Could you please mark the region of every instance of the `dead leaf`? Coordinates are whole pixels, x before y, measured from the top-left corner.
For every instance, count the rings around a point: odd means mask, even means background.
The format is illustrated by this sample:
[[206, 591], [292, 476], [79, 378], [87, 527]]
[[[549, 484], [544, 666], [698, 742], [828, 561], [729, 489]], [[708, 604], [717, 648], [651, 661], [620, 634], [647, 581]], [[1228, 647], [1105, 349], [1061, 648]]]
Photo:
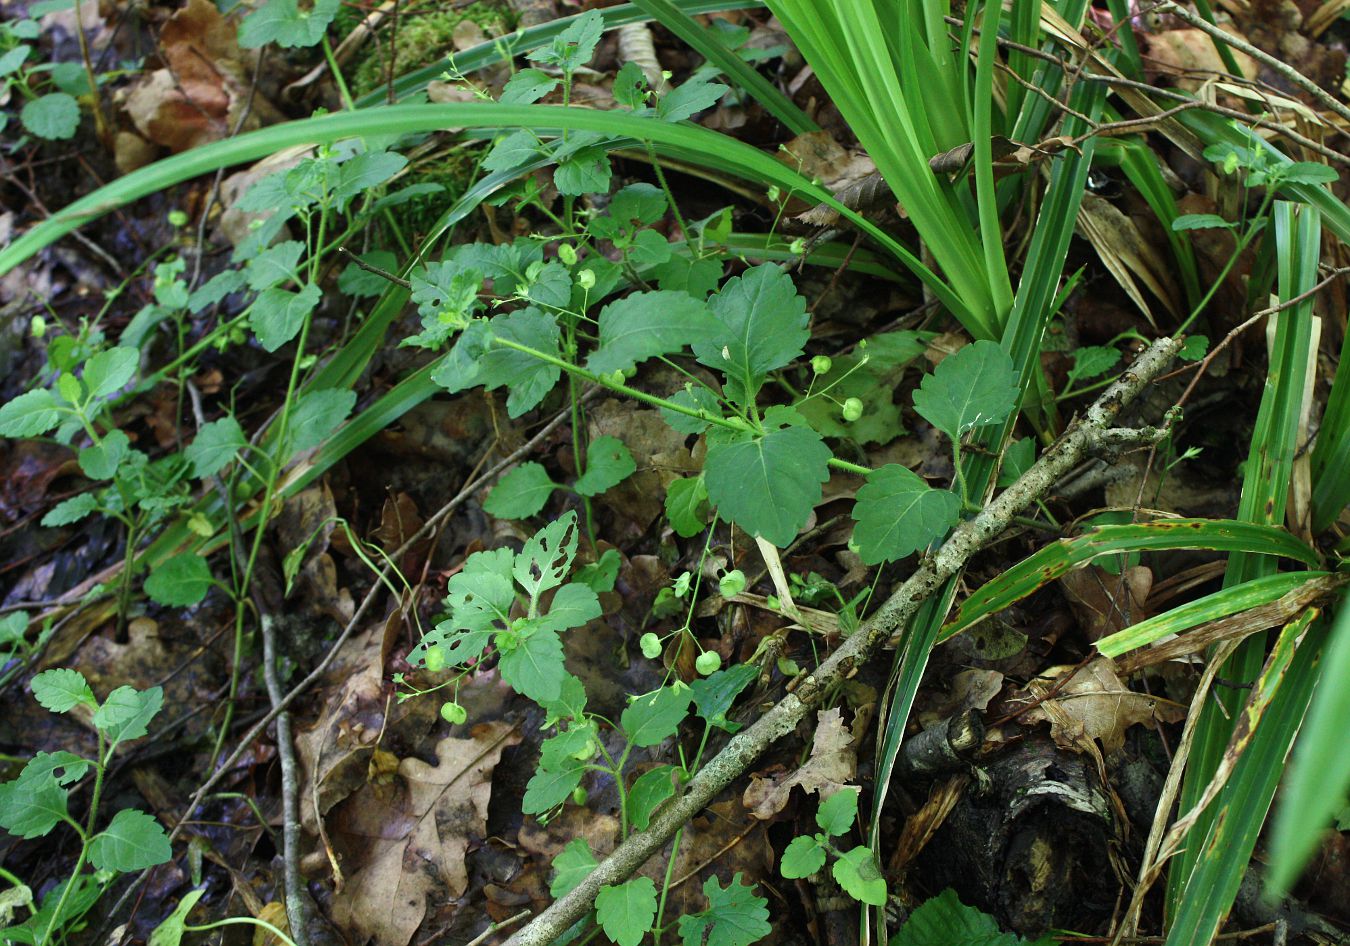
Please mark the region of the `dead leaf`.
[[1085, 751], [1095, 739], [1101, 741], [1103, 755], [1108, 756], [1123, 746], [1125, 729], [1134, 724], [1150, 724], [1156, 721], [1176, 721], [1184, 712], [1178, 707], [1147, 694], [1132, 691], [1123, 683], [1109, 658], [1096, 658], [1080, 670], [1066, 683], [1056, 690], [1056, 685], [1065, 674], [1074, 672], [1071, 666], [1055, 666], [1029, 684], [1028, 694], [1039, 699], [1055, 689], [1055, 694], [1022, 716], [1025, 722], [1049, 721], [1053, 740], [1061, 748]]
[[1131, 218], [1102, 197], [1085, 193], [1077, 220], [1079, 232], [1089, 240], [1108, 271], [1153, 326], [1157, 324], [1139, 284], [1161, 300], [1170, 313], [1180, 319], [1185, 313], [1179, 290], [1171, 274], [1172, 270], [1157, 245], [1145, 239]]
[[1153, 576], [1151, 570], [1145, 566], [1132, 566], [1125, 569], [1123, 575], [1114, 575], [1099, 566], [1091, 564], [1083, 568], [1072, 570], [1059, 579], [1060, 586], [1088, 640], [1094, 642], [1147, 618], [1144, 606], [1152, 587]]
[[333, 920], [341, 926], [381, 946], [407, 946], [426, 914], [428, 896], [435, 896], [440, 903], [462, 896], [469, 885], [465, 860], [469, 849], [486, 831], [492, 775], [504, 749], [520, 741], [515, 725], [492, 721], [475, 726], [469, 739], [444, 738], [436, 745], [437, 764], [433, 766], [414, 758], [403, 759], [398, 768], [399, 780], [391, 787], [367, 786], [341, 806], [354, 816], [343, 826], [334, 825], [334, 836], [344, 835], [349, 842], [344, 868], [349, 870], [346, 892], [333, 902]]
[[771, 818], [785, 807], [793, 787], [799, 786], [808, 793], [818, 793], [822, 801], [853, 780], [856, 774], [856, 759], [852, 734], [843, 723], [841, 711], [837, 707], [817, 713], [818, 723], [810, 756], [805, 764], [794, 772], [777, 778], [752, 777], [742, 802], [753, 817], [764, 821]]

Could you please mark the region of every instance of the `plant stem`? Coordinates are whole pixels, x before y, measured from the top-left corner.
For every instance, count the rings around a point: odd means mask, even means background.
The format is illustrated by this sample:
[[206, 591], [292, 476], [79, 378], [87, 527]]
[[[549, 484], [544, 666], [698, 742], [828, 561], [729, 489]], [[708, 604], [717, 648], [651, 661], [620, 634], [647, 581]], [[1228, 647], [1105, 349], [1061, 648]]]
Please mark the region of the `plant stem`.
[[106, 766], [111, 754], [111, 749], [107, 747], [105, 736], [101, 730], [97, 733], [98, 743], [95, 770], [95, 778], [91, 796], [89, 816], [86, 828], [81, 839], [81, 847], [74, 867], [66, 883], [38, 946], [46, 946], [61, 918], [64, 907], [79, 877], [88, 854], [89, 846], [94, 835]]

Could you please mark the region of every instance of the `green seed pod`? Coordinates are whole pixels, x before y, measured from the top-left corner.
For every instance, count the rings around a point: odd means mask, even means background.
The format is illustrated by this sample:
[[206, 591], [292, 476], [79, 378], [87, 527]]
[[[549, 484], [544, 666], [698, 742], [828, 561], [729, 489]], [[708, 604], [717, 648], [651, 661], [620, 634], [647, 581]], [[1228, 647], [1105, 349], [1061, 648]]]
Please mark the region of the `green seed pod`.
[[847, 422], [852, 422], [856, 421], [862, 417], [864, 412], [864, 406], [862, 400], [856, 397], [850, 397], [843, 403], [841, 412], [843, 419]]
[[832, 360], [829, 356], [821, 355], [816, 355], [811, 360], [811, 367], [814, 374], [819, 375], [828, 374], [832, 367]]
[[695, 664], [696, 669], [702, 676], [708, 676], [716, 672], [721, 666], [721, 657], [716, 651], [705, 651], [696, 659]]
[[463, 724], [467, 718], [467, 712], [464, 707], [454, 702], [447, 702], [442, 704], [440, 710], [440, 714], [445, 721], [453, 725]]

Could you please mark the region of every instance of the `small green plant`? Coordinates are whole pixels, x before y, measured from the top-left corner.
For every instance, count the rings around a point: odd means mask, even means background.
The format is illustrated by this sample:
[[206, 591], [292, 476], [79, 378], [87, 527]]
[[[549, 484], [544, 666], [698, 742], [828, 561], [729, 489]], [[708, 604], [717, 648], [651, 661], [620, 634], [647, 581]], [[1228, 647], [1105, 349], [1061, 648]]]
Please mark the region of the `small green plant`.
[[[28, 18], [0, 21], [0, 98], [6, 99], [15, 91], [24, 103], [18, 116], [25, 131], [42, 139], [63, 140], [73, 138], [79, 124], [80, 110], [75, 93], [89, 90], [85, 73], [79, 64], [70, 63], [54, 65], [30, 64], [40, 32], [38, 21]], [[0, 132], [6, 128], [9, 115], [0, 111]]]
[[[34, 697], [44, 708], [59, 714], [78, 709], [90, 713], [99, 740], [96, 756], [91, 760], [71, 752], [39, 753], [27, 763], [17, 778], [0, 785], [0, 826], [11, 834], [26, 839], [45, 837], [61, 822], [71, 827], [79, 837], [80, 849], [70, 877], [49, 891], [24, 922], [4, 929], [8, 941], [43, 946], [76, 927], [117, 874], [134, 872], [169, 861], [172, 852], [168, 836], [155, 817], [136, 809], [121, 809], [99, 830], [99, 810], [108, 767], [120, 743], [146, 736], [150, 723], [163, 706], [163, 692], [160, 686], [141, 691], [128, 686], [116, 688], [100, 703], [79, 671], [57, 668], [40, 673], [31, 680]], [[69, 793], [92, 770], [93, 781], [87, 819], [82, 824], [69, 811]], [[91, 874], [84, 871], [86, 862], [95, 869]]]
[[832, 860], [831, 874], [843, 890], [855, 899], [874, 906], [884, 906], [887, 898], [887, 886], [873, 852], [864, 844], [846, 851], [838, 849], [832, 839], [852, 830], [857, 820], [859, 789], [843, 787], [822, 801], [817, 810], [816, 821], [821, 830], [815, 834], [796, 836], [785, 849], [780, 866], [781, 875], [788, 879], [798, 879], [810, 876], [821, 870], [828, 860]]

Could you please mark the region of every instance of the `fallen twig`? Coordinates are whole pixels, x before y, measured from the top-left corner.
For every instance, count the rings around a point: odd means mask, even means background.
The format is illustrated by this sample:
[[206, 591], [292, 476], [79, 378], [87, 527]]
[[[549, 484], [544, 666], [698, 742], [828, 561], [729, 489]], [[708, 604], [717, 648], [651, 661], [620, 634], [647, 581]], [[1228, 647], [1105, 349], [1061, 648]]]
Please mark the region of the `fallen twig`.
[[756, 760], [774, 742], [791, 731], [835, 684], [875, 655], [897, 630], [906, 625], [922, 603], [960, 570], [973, 555], [1008, 528], [1018, 512], [1037, 499], [1099, 444], [1102, 435], [1122, 409], [1165, 369], [1181, 346], [1177, 339], [1163, 339], [1154, 343], [1025, 474], [972, 519], [960, 525], [934, 555], [925, 559], [897, 591], [815, 671], [756, 722], [738, 734], [690, 781], [683, 795], [667, 805], [646, 830], [631, 835], [568, 894], [559, 899], [508, 940], [507, 946], [547, 946], [586, 914], [603, 886], [622, 882], [662, 848], [670, 838]]

